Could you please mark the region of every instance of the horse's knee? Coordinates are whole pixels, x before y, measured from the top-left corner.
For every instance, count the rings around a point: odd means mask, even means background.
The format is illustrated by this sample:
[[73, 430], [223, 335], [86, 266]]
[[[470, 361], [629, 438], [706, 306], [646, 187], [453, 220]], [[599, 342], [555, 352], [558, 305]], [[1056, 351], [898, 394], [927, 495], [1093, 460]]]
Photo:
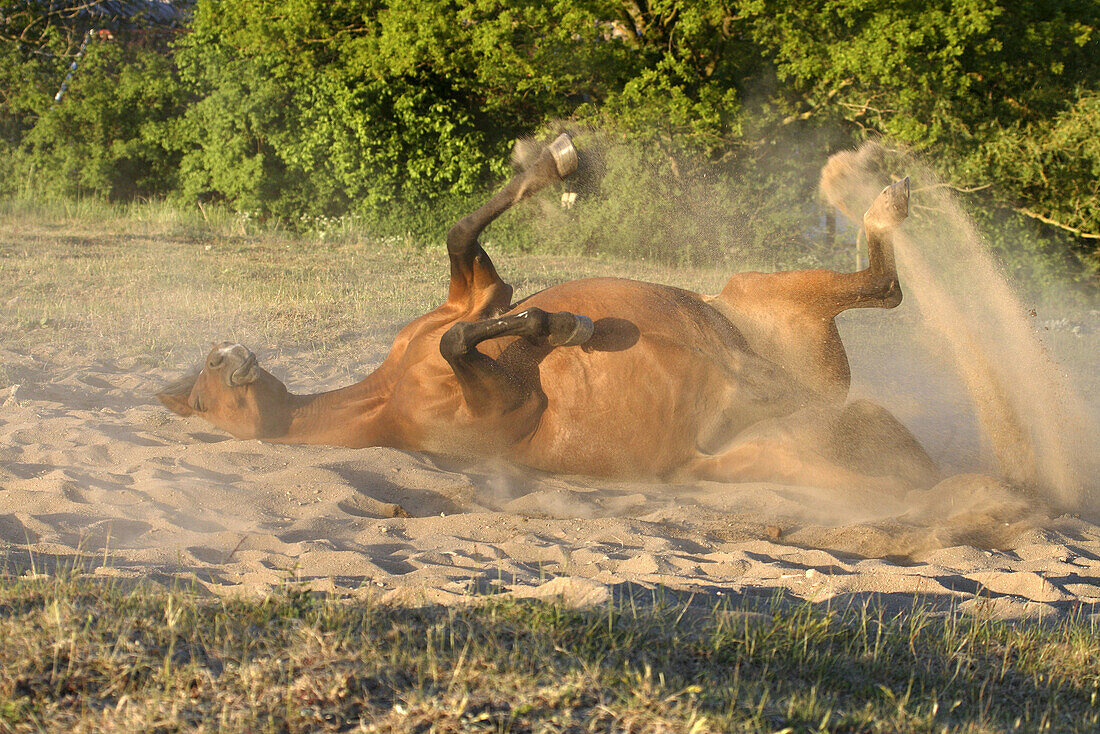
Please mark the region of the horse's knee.
[[863, 299], [874, 299], [875, 305], [888, 309], [897, 307], [903, 301], [903, 292], [897, 277], [884, 274], [875, 274], [865, 281], [859, 291], [859, 297]]
[[929, 486], [939, 479], [939, 469], [915, 436], [886, 408], [867, 400], [856, 400], [845, 406], [834, 426], [831, 444], [832, 454], [845, 460], [865, 473], [880, 474], [888, 473], [903, 479], [913, 487]]
[[469, 349], [469, 341], [467, 337], [467, 331], [469, 324], [465, 322], [458, 322], [448, 329], [441, 338], [439, 348], [441, 354], [448, 363], [452, 363], [466, 355]]
[[468, 215], [457, 222], [449, 229], [446, 238], [448, 253], [452, 255], [461, 255], [467, 253], [477, 240], [477, 231]]
[[531, 307], [515, 315], [517, 319], [521, 319], [515, 334], [536, 342], [547, 335], [549, 328], [549, 313], [537, 307]]
[[903, 301], [903, 293], [898, 278], [894, 277], [889, 279], [883, 288], [880, 296], [879, 296], [882, 307], [889, 309], [897, 307]]

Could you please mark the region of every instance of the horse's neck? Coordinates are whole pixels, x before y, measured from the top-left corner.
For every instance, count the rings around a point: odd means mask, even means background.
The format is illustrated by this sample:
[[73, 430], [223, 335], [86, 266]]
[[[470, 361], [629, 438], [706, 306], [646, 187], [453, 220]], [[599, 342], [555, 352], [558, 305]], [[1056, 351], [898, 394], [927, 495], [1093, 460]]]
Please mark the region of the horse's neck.
[[384, 436], [376, 437], [378, 417], [389, 398], [392, 385], [381, 369], [358, 383], [332, 391], [308, 395], [290, 395], [290, 418], [287, 433], [276, 440], [287, 443], [350, 445], [357, 443], [364, 445], [374, 445], [385, 444]]

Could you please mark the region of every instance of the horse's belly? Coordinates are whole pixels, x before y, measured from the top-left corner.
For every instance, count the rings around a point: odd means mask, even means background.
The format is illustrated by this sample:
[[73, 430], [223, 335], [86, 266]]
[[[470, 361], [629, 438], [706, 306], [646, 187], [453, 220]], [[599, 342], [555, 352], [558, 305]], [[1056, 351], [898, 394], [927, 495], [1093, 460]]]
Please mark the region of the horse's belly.
[[643, 341], [624, 352], [585, 352], [576, 348], [554, 350], [541, 364], [540, 377], [547, 404], [533, 433], [513, 446], [509, 454], [514, 461], [547, 471], [614, 477], [660, 477], [676, 470], [694, 457], [701, 427], [725, 409], [729, 386], [721, 368], [705, 360], [693, 359], [681, 350], [657, 349]]
[[[591, 317], [595, 325], [594, 337], [584, 346], [553, 349], [539, 363], [539, 382], [547, 403], [536, 429], [507, 453], [513, 460], [548, 471], [619, 477], [658, 477], [675, 472], [695, 457], [700, 449], [718, 444], [756, 420], [795, 410], [799, 401], [791, 379], [776, 366], [752, 353], [743, 337], [728, 320], [694, 294], [672, 288], [626, 280], [602, 279], [572, 282], [546, 290], [517, 305], [514, 310], [535, 306], [548, 311], [570, 311]], [[507, 346], [498, 342], [491, 357]]]
[[[499, 416], [472, 415], [450, 367], [434, 352], [423, 357], [438, 362], [437, 369], [417, 371], [417, 383], [397, 392], [409, 398], [401, 415], [420, 423], [407, 431], [419, 448], [432, 452], [473, 456], [503, 455], [519, 463], [546, 471], [614, 477], [658, 477], [674, 473], [703, 451], [718, 446], [755, 421], [791, 412], [798, 407], [795, 384], [781, 369], [754, 354], [733, 324], [694, 294], [658, 285], [613, 279], [568, 282], [539, 293], [512, 308], [512, 313], [531, 307], [584, 314], [594, 321], [594, 334], [585, 345], [548, 349], [511, 337], [487, 340], [476, 347], [531, 391], [516, 410]], [[424, 405], [424, 395], [435, 396], [434, 404]]]

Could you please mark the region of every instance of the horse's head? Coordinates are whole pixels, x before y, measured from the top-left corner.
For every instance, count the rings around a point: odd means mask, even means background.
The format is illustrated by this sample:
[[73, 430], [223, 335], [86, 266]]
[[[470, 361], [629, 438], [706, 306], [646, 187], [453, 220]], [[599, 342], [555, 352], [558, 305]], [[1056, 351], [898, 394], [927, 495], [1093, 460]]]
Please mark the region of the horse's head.
[[276, 437], [284, 433], [289, 421], [289, 394], [282, 382], [258, 365], [255, 355], [242, 345], [224, 342], [213, 347], [200, 370], [165, 387], [156, 397], [170, 410], [184, 416], [197, 415], [241, 439]]

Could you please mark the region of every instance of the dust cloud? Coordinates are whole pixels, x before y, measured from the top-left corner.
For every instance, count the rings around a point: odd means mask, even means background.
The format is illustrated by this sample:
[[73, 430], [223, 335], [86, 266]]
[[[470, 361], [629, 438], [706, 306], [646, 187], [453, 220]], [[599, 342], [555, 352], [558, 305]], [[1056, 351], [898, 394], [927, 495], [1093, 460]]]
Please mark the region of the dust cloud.
[[964, 388], [978, 422], [988, 466], [973, 467], [994, 472], [1016, 485], [1033, 489], [1056, 506], [1069, 510], [1091, 508], [1097, 499], [1090, 491], [1100, 479], [1100, 448], [1096, 427], [1068, 369], [1057, 363], [1037, 336], [1034, 321], [997, 267], [977, 229], [949, 186], [913, 156], [869, 142], [856, 151], [844, 151], [831, 157], [822, 172], [821, 191], [824, 198], [856, 223], [879, 191], [901, 173], [912, 176], [911, 216], [894, 240], [902, 288], [920, 313], [913, 327], [919, 348], [938, 361], [945, 372], [939, 382], [958, 381]]

